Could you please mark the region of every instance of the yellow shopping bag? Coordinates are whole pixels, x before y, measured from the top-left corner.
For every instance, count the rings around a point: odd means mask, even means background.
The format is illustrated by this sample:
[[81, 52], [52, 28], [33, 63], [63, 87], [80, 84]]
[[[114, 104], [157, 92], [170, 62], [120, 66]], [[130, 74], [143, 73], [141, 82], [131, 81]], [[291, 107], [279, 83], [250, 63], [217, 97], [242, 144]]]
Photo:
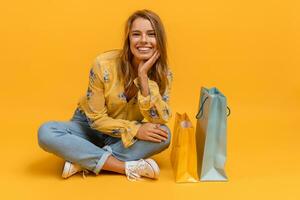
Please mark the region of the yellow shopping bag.
[[175, 181], [178, 183], [191, 182], [199, 182], [198, 174], [197, 169], [197, 156], [195, 136], [195, 132], [191, 122], [186, 113], [182, 114], [176, 113], [175, 120], [173, 135], [171, 153], [171, 162], [173, 169], [175, 177]]

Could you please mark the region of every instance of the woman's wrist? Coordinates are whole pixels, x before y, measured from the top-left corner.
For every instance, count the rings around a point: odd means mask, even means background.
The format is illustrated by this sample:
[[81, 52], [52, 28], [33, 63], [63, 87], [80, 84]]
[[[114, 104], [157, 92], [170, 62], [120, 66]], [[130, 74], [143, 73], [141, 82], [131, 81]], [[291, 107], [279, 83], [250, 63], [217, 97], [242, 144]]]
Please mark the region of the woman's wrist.
[[148, 77], [147, 73], [143, 72], [138, 72], [138, 77], [143, 79], [144, 78], [148, 78]]

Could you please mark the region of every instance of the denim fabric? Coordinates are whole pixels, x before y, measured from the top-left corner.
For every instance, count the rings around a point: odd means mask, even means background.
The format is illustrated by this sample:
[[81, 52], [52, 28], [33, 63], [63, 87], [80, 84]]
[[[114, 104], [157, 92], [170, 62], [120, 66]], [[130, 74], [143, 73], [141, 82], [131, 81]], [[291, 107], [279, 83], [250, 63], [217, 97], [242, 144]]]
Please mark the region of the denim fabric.
[[98, 174], [109, 156], [111, 155], [122, 161], [131, 161], [149, 157], [162, 151], [169, 146], [171, 138], [170, 129], [165, 125], [160, 126], [168, 132], [168, 140], [160, 143], [154, 143], [154, 142], [138, 140], [128, 148], [125, 148], [120, 138], [113, 137], [90, 128], [85, 114], [77, 109], [70, 121], [49, 121], [44, 123], [39, 127], [38, 134], [38, 143], [41, 148], [46, 151], [54, 154], [68, 161], [79, 164], [82, 167]]

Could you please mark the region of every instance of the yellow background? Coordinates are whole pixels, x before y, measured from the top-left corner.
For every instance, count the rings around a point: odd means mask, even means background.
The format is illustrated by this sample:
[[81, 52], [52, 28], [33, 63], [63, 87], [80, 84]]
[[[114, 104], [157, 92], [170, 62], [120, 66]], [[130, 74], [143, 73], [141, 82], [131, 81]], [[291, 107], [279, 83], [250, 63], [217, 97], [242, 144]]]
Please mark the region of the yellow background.
[[[1, 1], [0, 14], [0, 52], [1, 80], [0, 84], [1, 106], [1, 142], [0, 146], [1, 158], [0, 199], [7, 199], [164, 199], [300, 199], [300, 176], [300, 127], [300, 82], [299, 78], [300, 52], [300, 3], [296, 0], [254, 0], [170, 1], [128, 1], [81, 1], [77, 0], [61, 1], [23, 1]], [[198, 106], [200, 86], [218, 87], [227, 97], [232, 113], [228, 120], [228, 157], [226, 166], [229, 182], [219, 183], [175, 184], [169, 160], [169, 150], [155, 157], [161, 168], [161, 180], [135, 183], [128, 182], [124, 176], [106, 173], [96, 177], [90, 176], [85, 180], [78, 175], [66, 180], [60, 178], [63, 160], [40, 149], [37, 143], [37, 130], [40, 124], [48, 120], [68, 120], [72, 115], [79, 98], [87, 89], [88, 73], [91, 62], [100, 52], [122, 47], [124, 21], [134, 10], [148, 8], [158, 13], [164, 22], [168, 38], [169, 61], [174, 73], [174, 82], [171, 97], [173, 112], [187, 112], [195, 125], [195, 116]], [[169, 124], [173, 130], [174, 116]]]

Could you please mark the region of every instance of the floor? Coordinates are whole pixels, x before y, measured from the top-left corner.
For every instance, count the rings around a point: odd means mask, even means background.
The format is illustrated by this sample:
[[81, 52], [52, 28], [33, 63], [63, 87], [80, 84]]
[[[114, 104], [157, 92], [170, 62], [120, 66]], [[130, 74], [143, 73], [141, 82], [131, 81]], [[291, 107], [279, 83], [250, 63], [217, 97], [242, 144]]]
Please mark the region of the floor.
[[[201, 198], [218, 199], [230, 199], [234, 198], [247, 199], [300, 199], [299, 184], [300, 175], [299, 142], [299, 128], [298, 123], [299, 113], [289, 108], [281, 109], [281, 117], [271, 110], [264, 110], [257, 108], [243, 108], [235, 104], [231, 107], [232, 113], [228, 120], [228, 154], [226, 166], [226, 172], [229, 178], [229, 182], [206, 182], [183, 184], [175, 183], [169, 158], [170, 148], [162, 153], [154, 156], [161, 169], [160, 179], [156, 181], [146, 180], [139, 182], [129, 182], [124, 175], [105, 172], [97, 176], [89, 174], [84, 179], [80, 173], [64, 181], [60, 176], [64, 160], [41, 150], [37, 145], [36, 131], [41, 121], [45, 120], [49, 116], [56, 116], [59, 112], [55, 110], [45, 113], [33, 108], [25, 110], [19, 113], [31, 113], [31, 116], [41, 116], [41, 118], [34, 117], [23, 118], [21, 121], [21, 116], [15, 116], [17, 121], [11, 120], [12, 114], [2, 119], [4, 129], [3, 134], [0, 148], [3, 161], [0, 168], [2, 173], [0, 185], [1, 189], [1, 199], [64, 199], [69, 197], [73, 199], [109, 198], [116, 199], [124, 198], [137, 199], [197, 199]], [[69, 113], [63, 113], [61, 118], [67, 118]], [[172, 119], [169, 126], [173, 127], [174, 119]], [[292, 114], [295, 117], [285, 117]], [[257, 112], [248, 112], [253, 109]], [[12, 131], [11, 127], [15, 127]]]

